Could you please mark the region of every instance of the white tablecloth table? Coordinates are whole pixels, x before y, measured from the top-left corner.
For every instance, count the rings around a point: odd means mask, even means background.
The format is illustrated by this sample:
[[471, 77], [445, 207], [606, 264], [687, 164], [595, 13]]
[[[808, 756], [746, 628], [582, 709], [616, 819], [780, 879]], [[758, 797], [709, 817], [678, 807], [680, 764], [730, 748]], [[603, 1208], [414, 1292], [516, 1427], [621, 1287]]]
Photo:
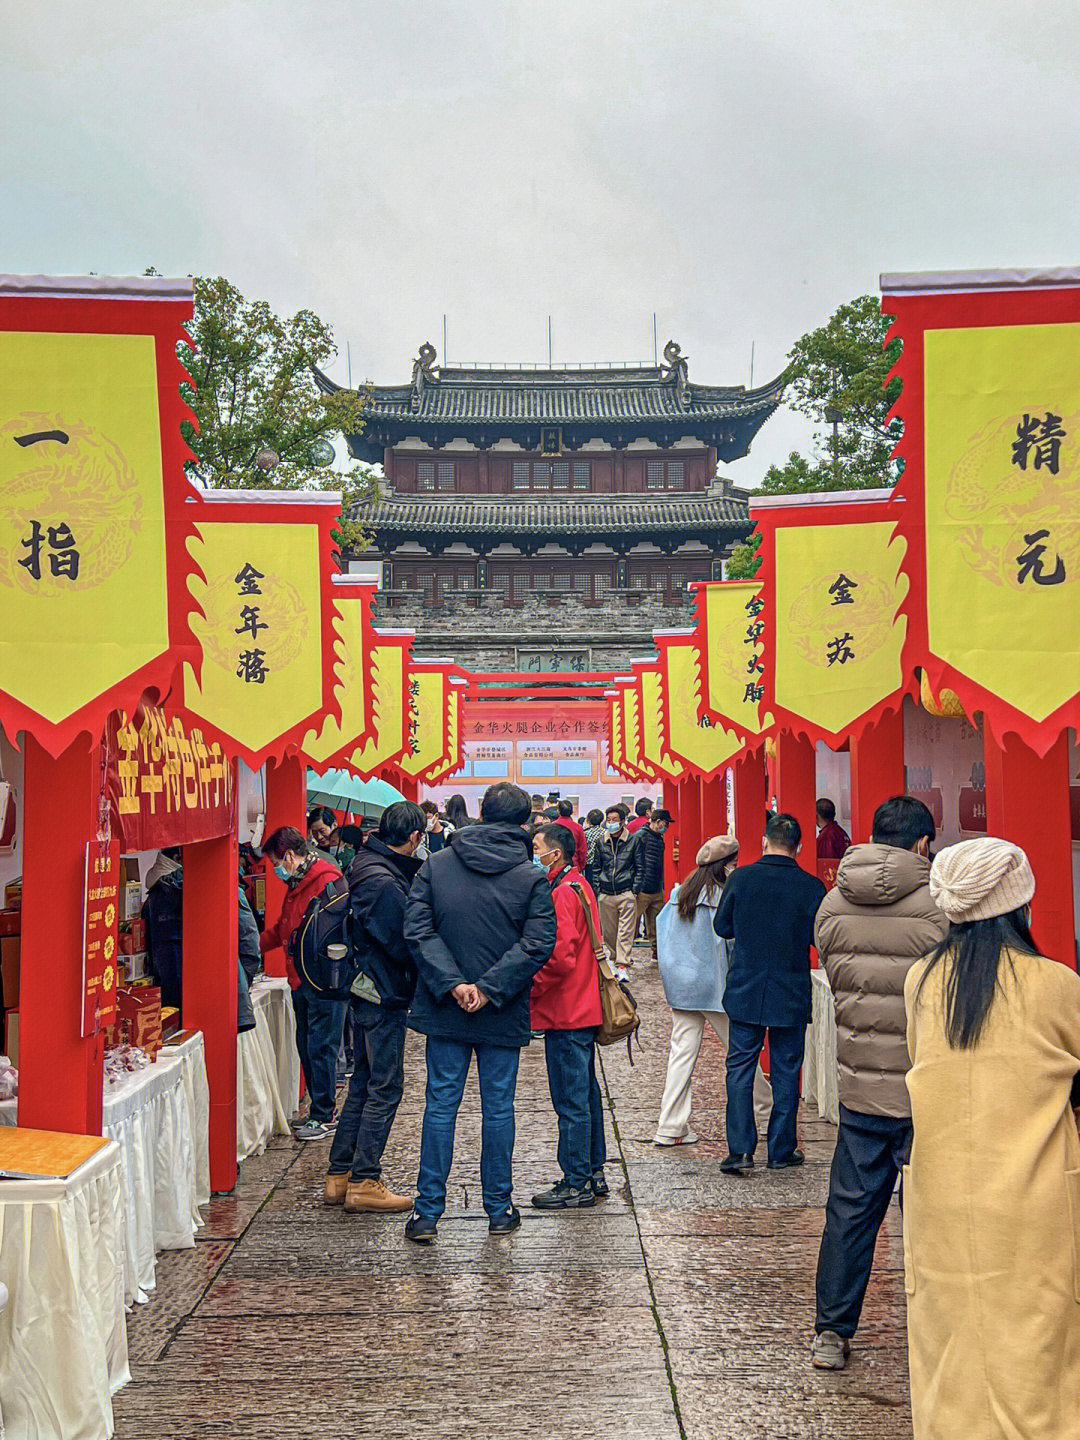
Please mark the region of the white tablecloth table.
[[[201, 1031], [187, 1032], [183, 1041], [165, 1046], [165, 1053], [178, 1056], [183, 1061], [185, 1086], [192, 1117], [195, 1169], [195, 1203], [199, 1208], [210, 1200], [209, 1116], [209, 1089], [206, 1070], [204, 1037]], [[203, 1224], [201, 1216], [196, 1208], [195, 1217], [197, 1228]]]
[[[204, 1053], [201, 1036], [184, 1047], [164, 1047], [155, 1063], [105, 1086], [103, 1101], [103, 1134], [121, 1145], [125, 1228], [125, 1287], [128, 1301], [145, 1302], [155, 1286], [156, 1255], [158, 1251], [192, 1248], [201, 1219], [199, 1211], [201, 1185], [209, 1193], [208, 1161], [204, 1179], [200, 1182], [198, 1155], [208, 1148], [208, 1102]], [[17, 1124], [17, 1101], [0, 1103], [0, 1124]], [[200, 1119], [198, 1095], [205, 1096], [206, 1112]]]
[[238, 1036], [237, 1095], [237, 1161], [264, 1152], [272, 1135], [290, 1135], [289, 1122], [299, 1103], [300, 1085], [300, 1064], [296, 1044], [295, 1019], [288, 982], [285, 978], [259, 976], [250, 988], [256, 1027]]
[[804, 1099], [815, 1102], [820, 1116], [834, 1124], [839, 1124], [837, 1052], [837, 1031], [833, 996], [824, 970], [816, 969], [811, 972], [812, 986], [812, 1020], [807, 1036], [803, 1075]]
[[64, 1180], [0, 1180], [0, 1279], [10, 1291], [10, 1302], [0, 1313], [0, 1431], [9, 1440], [103, 1440], [114, 1433], [111, 1398], [129, 1379], [125, 1313], [125, 1254], [123, 1165], [120, 1148], [112, 1142]]

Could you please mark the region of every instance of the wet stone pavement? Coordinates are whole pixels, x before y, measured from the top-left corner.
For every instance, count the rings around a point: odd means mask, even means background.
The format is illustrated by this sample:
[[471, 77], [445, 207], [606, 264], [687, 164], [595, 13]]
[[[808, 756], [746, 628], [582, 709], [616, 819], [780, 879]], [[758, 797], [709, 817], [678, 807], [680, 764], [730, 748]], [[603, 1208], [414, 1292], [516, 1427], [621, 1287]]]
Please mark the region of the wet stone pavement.
[[[643, 1047], [631, 1069], [623, 1046], [603, 1051], [611, 1195], [591, 1210], [544, 1216], [528, 1207], [529, 1196], [555, 1179], [554, 1128], [540, 1041], [522, 1053], [514, 1182], [525, 1222], [513, 1237], [490, 1237], [479, 1199], [479, 1102], [473, 1075], [459, 1119], [449, 1207], [432, 1248], [406, 1244], [402, 1217], [350, 1216], [320, 1204], [327, 1146], [282, 1140], [244, 1164], [235, 1193], [212, 1200], [195, 1250], [160, 1256], [157, 1293], [128, 1320], [133, 1380], [115, 1401], [118, 1440], [236, 1437], [240, 1440], [352, 1440], [399, 1435], [431, 1440], [590, 1437], [621, 1440], [909, 1440], [901, 1238], [895, 1205], [880, 1238], [875, 1273], [850, 1364], [841, 1375], [813, 1371], [809, 1365], [814, 1275], [834, 1128], [804, 1115], [800, 1129], [807, 1162], [804, 1170], [723, 1177], [723, 1052], [708, 1030], [695, 1078], [694, 1124], [702, 1143], [680, 1150], [651, 1145], [666, 1063], [669, 1024], [656, 969], [638, 964], [632, 979], [643, 1009]], [[406, 1095], [387, 1149], [384, 1177], [407, 1194], [415, 1175], [424, 1079], [422, 1043], [410, 1036]]]

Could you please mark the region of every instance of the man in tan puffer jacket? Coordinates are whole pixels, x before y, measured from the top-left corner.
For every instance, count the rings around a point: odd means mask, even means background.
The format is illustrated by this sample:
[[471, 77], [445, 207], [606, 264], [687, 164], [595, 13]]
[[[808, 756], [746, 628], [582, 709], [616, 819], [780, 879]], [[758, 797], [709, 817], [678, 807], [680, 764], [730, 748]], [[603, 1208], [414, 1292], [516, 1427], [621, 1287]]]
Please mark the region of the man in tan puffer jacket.
[[874, 815], [872, 844], [852, 846], [841, 860], [836, 885], [821, 905], [816, 922], [816, 946], [834, 995], [837, 1019], [840, 1118], [817, 1274], [817, 1319], [811, 1360], [816, 1368], [843, 1369], [858, 1322], [872, 1267], [876, 1238], [910, 1148], [912, 1128], [905, 1076], [909, 1068], [903, 983], [911, 966], [935, 949], [948, 932], [948, 922], [935, 906], [929, 894], [929, 848], [935, 837], [934, 817], [922, 802], [908, 795], [882, 803]]

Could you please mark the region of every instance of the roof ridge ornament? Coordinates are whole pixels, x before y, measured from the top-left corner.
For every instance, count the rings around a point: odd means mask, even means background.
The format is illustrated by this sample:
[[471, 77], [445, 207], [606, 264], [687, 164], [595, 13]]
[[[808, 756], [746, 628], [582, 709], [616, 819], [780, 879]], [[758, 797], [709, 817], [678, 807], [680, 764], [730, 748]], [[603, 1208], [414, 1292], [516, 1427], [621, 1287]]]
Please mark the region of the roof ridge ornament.
[[411, 409], [417, 412], [420, 408], [425, 382], [434, 383], [438, 380], [433, 368], [437, 353], [435, 347], [429, 342], [424, 342], [420, 347], [416, 358], [413, 363], [412, 381], [413, 393], [411, 400]]
[[688, 383], [688, 358], [682, 354], [680, 345], [671, 338], [664, 347], [663, 356], [666, 365], [660, 369], [662, 381], [674, 382], [678, 402], [681, 408], [685, 409], [689, 406]]

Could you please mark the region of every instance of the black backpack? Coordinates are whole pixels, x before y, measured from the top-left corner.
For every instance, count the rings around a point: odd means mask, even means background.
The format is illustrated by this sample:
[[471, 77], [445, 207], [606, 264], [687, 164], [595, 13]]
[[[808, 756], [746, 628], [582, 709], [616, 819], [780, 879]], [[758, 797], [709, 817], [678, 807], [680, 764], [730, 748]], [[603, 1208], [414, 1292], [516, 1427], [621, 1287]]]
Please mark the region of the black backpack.
[[[329, 882], [322, 892], [311, 901], [293, 938], [292, 957], [302, 981], [324, 999], [346, 999], [359, 968], [356, 957], [353, 936], [353, 925], [348, 884], [343, 878]], [[331, 959], [327, 952], [330, 945], [343, 945], [347, 949], [343, 959]]]

